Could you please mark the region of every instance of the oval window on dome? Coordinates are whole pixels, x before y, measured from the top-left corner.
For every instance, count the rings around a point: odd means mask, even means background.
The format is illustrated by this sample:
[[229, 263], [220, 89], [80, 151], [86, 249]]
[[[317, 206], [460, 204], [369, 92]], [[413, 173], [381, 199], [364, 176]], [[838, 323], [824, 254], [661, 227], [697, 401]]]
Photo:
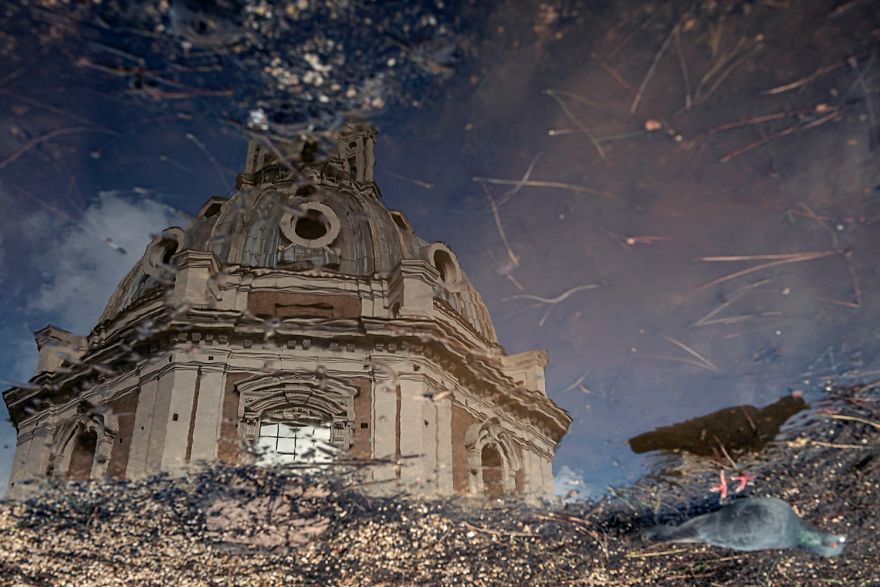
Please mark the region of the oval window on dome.
[[293, 244], [313, 248], [325, 247], [335, 241], [338, 236], [340, 228], [340, 221], [337, 215], [327, 205], [317, 202], [306, 202], [298, 205], [298, 209], [286, 212], [282, 218], [280, 228], [283, 235]]
[[455, 255], [444, 243], [434, 243], [429, 250], [429, 259], [432, 265], [438, 270], [442, 284], [448, 289], [453, 291], [459, 288], [462, 277], [461, 270]]
[[148, 246], [147, 251], [142, 261], [142, 268], [145, 273], [153, 277], [158, 277], [164, 273], [173, 272], [172, 260], [175, 254], [184, 248], [182, 244], [184, 241], [184, 234], [182, 229], [173, 227], [166, 230], [160, 235]]

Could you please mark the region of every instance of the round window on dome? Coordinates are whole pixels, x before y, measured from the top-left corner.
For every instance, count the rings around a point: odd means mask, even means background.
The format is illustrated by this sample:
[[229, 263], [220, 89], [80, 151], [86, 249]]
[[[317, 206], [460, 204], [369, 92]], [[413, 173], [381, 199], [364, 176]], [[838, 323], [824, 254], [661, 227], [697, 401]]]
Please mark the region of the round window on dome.
[[316, 240], [326, 235], [328, 231], [328, 223], [326, 217], [319, 211], [313, 209], [307, 211], [305, 214], [296, 219], [294, 230], [297, 235], [306, 240]]
[[340, 224], [339, 217], [325, 204], [317, 202], [305, 202], [291, 206], [297, 209], [286, 212], [283, 216], [279, 227], [283, 235], [293, 244], [313, 248], [320, 248], [330, 245], [339, 236]]

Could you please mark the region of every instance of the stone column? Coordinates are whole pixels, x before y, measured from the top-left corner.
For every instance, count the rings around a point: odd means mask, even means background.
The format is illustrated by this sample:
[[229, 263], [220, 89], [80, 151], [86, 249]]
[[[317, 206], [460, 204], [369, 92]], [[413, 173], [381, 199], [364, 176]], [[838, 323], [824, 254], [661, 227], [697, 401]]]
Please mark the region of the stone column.
[[15, 452], [13, 457], [8, 485], [8, 497], [16, 499], [26, 497], [35, 493], [46, 479], [52, 455], [52, 448], [54, 428], [45, 421], [23, 427], [19, 432]]
[[163, 372], [159, 378], [151, 421], [150, 431], [147, 444], [147, 452], [145, 462], [145, 475], [153, 475], [162, 471], [163, 455], [166, 445], [165, 438], [171, 418], [170, 408], [174, 385], [175, 370]]
[[531, 450], [524, 451], [524, 463], [527, 463], [527, 483], [528, 493], [534, 495], [540, 495], [543, 490], [543, 482], [539, 456]]
[[552, 470], [552, 461], [550, 457], [542, 457], [542, 462], [543, 490], [543, 494], [549, 496], [554, 495], [555, 491], [554, 480]]
[[126, 475], [130, 479], [138, 479], [146, 476], [146, 466], [150, 434], [152, 430], [153, 413], [155, 408], [158, 388], [158, 380], [154, 375], [149, 378], [142, 380], [140, 384], [139, 395], [135, 416], [135, 420]]
[[191, 448], [190, 463], [198, 463], [202, 461], [212, 461], [216, 458], [223, 412], [223, 401], [225, 378], [222, 365], [208, 367], [202, 367], [202, 375], [200, 383], [199, 402], [197, 408]]
[[421, 396], [421, 408], [423, 429], [422, 434], [422, 489], [426, 495], [436, 495], [439, 491], [437, 479], [438, 465], [437, 459], [438, 453], [437, 438], [437, 411], [430, 400]]
[[437, 487], [440, 494], [450, 495], [454, 492], [453, 481], [452, 419], [452, 407], [451, 396], [435, 401], [433, 403], [436, 414], [436, 471]]
[[[394, 460], [396, 456], [397, 408], [397, 401], [396, 390], [393, 382], [386, 379], [373, 382], [373, 416], [372, 429], [374, 433], [375, 458]], [[381, 481], [396, 479], [393, 465], [377, 465], [373, 467], [374, 480]]]
[[173, 474], [181, 472], [186, 468], [186, 454], [194, 394], [197, 380], [199, 376], [197, 366], [180, 366], [164, 376], [160, 385], [163, 394], [167, 394], [168, 408], [165, 418], [165, 432], [162, 438], [162, 445], [161, 470]]
[[19, 433], [17, 442], [10, 468], [10, 474], [8, 484], [8, 493], [12, 497], [15, 484], [24, 479], [25, 469], [28, 462], [28, 453], [34, 437], [30, 434], [26, 435]]
[[426, 419], [423, 413], [423, 405], [425, 401], [423, 383], [417, 380], [401, 379], [399, 383], [400, 391], [400, 450], [402, 458], [401, 463], [401, 479], [407, 489], [417, 494], [425, 490], [424, 483], [429, 477], [430, 469], [426, 468], [425, 434], [427, 428], [424, 424]]

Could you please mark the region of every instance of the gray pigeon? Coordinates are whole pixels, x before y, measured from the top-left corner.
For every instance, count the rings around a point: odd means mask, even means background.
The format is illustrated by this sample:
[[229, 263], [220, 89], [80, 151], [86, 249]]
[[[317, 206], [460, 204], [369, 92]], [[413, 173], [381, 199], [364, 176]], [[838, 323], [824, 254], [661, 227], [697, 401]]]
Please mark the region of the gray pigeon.
[[715, 512], [696, 517], [676, 526], [657, 526], [646, 531], [646, 538], [674, 542], [696, 542], [743, 551], [770, 549], [802, 548], [823, 556], [836, 556], [842, 553], [845, 536], [826, 533], [814, 528], [802, 520], [785, 501], [774, 498], [748, 498], [735, 501]]

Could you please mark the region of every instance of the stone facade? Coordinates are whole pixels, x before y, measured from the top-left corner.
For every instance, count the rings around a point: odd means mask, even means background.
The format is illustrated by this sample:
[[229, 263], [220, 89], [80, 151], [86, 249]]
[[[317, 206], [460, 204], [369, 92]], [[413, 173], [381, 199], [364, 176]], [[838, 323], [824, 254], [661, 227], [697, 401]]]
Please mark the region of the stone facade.
[[[252, 144], [233, 198], [210, 198], [189, 228], [168, 228], [149, 244], [141, 261], [123, 278], [89, 337], [79, 337], [51, 326], [35, 333], [40, 351], [39, 371], [28, 385], [7, 390], [3, 395], [19, 435], [8, 495], [24, 496], [46, 479], [140, 478], [162, 472], [180, 474], [207, 462], [241, 463], [256, 458], [250, 448], [259, 444], [300, 462], [310, 462], [316, 450], [334, 458], [375, 461], [365, 471], [373, 487], [407, 488], [425, 495], [469, 494], [541, 496], [553, 493], [551, 466], [555, 449], [571, 423], [570, 417], [547, 397], [543, 380], [548, 355], [538, 350], [508, 356], [498, 342], [486, 308], [445, 243], [428, 243], [417, 237], [403, 213], [383, 207], [373, 176], [374, 130], [347, 126], [339, 135], [338, 155], [320, 164], [291, 165], [275, 146]], [[307, 160], [308, 145], [284, 145], [298, 154], [293, 160]], [[302, 449], [304, 430], [324, 440]]]

